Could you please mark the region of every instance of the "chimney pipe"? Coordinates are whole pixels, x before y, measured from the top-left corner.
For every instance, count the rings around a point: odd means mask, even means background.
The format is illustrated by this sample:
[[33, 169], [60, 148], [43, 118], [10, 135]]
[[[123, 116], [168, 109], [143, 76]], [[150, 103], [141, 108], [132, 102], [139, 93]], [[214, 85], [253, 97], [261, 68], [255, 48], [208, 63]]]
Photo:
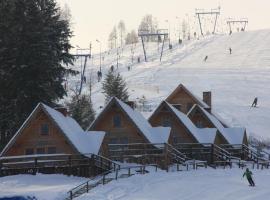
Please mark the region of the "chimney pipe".
[[203, 100], [210, 108], [210, 110], [212, 106], [211, 91], [205, 91], [207, 92], [203, 92]]

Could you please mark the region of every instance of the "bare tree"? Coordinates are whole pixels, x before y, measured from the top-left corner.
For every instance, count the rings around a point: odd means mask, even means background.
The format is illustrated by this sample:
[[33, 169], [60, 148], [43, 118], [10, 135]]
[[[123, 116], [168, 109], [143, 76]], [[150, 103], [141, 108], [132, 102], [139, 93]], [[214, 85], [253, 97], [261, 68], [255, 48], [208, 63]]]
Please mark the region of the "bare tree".
[[[143, 17], [139, 26], [139, 30], [144, 30], [142, 31], [150, 32], [152, 33], [157, 31], [158, 27], [158, 23], [156, 19], [157, 18], [155, 18], [150, 14], [148, 14]], [[146, 40], [151, 41], [153, 41], [154, 38], [152, 37], [150, 37]]]
[[118, 28], [120, 35], [120, 42], [122, 48], [124, 41], [124, 40], [126, 29], [125, 24], [123, 20], [119, 20], [121, 21], [118, 23]]
[[110, 49], [118, 47], [117, 46], [117, 31], [116, 26], [114, 26], [110, 34], [109, 35], [108, 41], [109, 43], [109, 47]]

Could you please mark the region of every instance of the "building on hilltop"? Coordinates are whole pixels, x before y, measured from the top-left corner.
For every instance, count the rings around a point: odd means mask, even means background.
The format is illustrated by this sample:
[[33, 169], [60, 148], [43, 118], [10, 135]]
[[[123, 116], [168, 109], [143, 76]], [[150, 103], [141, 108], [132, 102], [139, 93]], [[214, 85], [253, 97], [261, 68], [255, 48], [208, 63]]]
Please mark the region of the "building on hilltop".
[[165, 101], [163, 101], [149, 118], [150, 125], [157, 126], [171, 127], [171, 133], [170, 142], [171, 144], [186, 143], [206, 143], [219, 144], [223, 142], [222, 138], [216, 134], [217, 130], [216, 128], [207, 128], [201, 129], [197, 128], [187, 116], [171, 104]]
[[191, 109], [188, 113], [187, 115], [195, 125], [199, 128], [207, 128], [205, 127], [211, 128], [215, 128], [217, 129], [219, 134], [221, 134], [224, 139], [224, 143], [222, 144], [227, 144], [236, 145], [243, 144], [248, 145], [248, 141], [246, 131], [246, 129], [242, 127], [231, 127], [229, 128], [224, 126], [217, 117], [213, 115], [207, 111], [202, 107], [201, 106], [196, 104]]
[[105, 134], [104, 132], [85, 132], [73, 118], [69, 117], [66, 109], [62, 108], [54, 109], [42, 103], [39, 103], [13, 137], [6, 146], [1, 153], [1, 156], [15, 156], [43, 154], [86, 154], [90, 153], [94, 154], [98, 154]]
[[204, 92], [203, 95], [204, 99], [203, 101], [195, 95], [182, 84], [179, 84], [175, 90], [164, 100], [173, 105], [179, 110], [184, 113], [188, 113], [188, 112], [192, 107], [195, 104], [197, 104], [210, 111], [211, 109], [211, 92]]

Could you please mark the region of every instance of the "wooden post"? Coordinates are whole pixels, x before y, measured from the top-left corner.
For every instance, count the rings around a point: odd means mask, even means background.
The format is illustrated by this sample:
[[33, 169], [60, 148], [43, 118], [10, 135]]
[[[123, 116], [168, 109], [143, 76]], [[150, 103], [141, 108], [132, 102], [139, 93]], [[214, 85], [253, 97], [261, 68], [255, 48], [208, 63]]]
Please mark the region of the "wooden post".
[[105, 183], [105, 175], [104, 173], [102, 180], [103, 186]]
[[210, 160], [211, 164], [213, 164], [214, 160], [214, 146], [215, 145], [211, 144], [211, 162]]
[[88, 194], [89, 188], [89, 184], [87, 180], [86, 185], [86, 190]]
[[2, 177], [2, 162], [0, 160], [0, 177]]
[[129, 167], [128, 169], [128, 174], [129, 178], [131, 176], [131, 172]]
[[71, 174], [72, 168], [71, 170], [72, 165], [71, 160], [71, 156], [68, 156], [68, 176], [72, 175]]
[[73, 194], [71, 189], [70, 194], [70, 199], [72, 200], [73, 198]]
[[115, 180], [119, 179], [118, 178], [118, 168], [116, 171]]
[[34, 166], [33, 175], [36, 175], [37, 171], [38, 161], [36, 157], [34, 160]]

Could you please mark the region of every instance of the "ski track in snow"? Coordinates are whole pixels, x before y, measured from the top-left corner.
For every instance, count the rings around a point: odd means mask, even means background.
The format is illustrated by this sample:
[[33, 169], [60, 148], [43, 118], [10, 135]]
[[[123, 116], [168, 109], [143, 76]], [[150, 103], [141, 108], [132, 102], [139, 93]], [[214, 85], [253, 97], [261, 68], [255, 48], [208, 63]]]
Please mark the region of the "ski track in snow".
[[[232, 126], [243, 126], [247, 128], [248, 133], [261, 137], [270, 139], [270, 62], [270, 30], [258, 30], [260, 31], [243, 32], [235, 33], [231, 36], [223, 35], [208, 36], [203, 39], [197, 40], [186, 41], [180, 46], [175, 43], [173, 45], [173, 49], [169, 50], [167, 44], [163, 55], [162, 62], [159, 62], [159, 55], [156, 43], [150, 43], [146, 45], [148, 58], [149, 62], [136, 63], [131, 66], [131, 61], [130, 46], [126, 46], [121, 56], [119, 68], [117, 70], [126, 80], [129, 90], [131, 100], [135, 100], [143, 95], [147, 98], [148, 104], [155, 108], [159, 103], [167, 97], [179, 83], [183, 83], [189, 88], [198, 96], [202, 98], [202, 91], [212, 90], [212, 96], [213, 110]], [[95, 83], [92, 89], [92, 99], [97, 113], [101, 110], [99, 106], [104, 106], [104, 96], [101, 92], [101, 83]], [[104, 59], [102, 66], [102, 70], [104, 76], [112, 64], [116, 67], [116, 51], [115, 49], [108, 55], [103, 53]], [[99, 67], [99, 55], [94, 55], [94, 59], [87, 64], [86, 76], [89, 77], [91, 71], [94, 78]], [[141, 44], [136, 45], [134, 57], [135, 62], [139, 55], [142, 62], [144, 58]], [[250, 108], [251, 103], [257, 95], [259, 108]], [[79, 80], [79, 76], [73, 77], [70, 85], [74, 85]], [[208, 59], [206, 62], [202, 61], [207, 54]], [[229, 54], [229, 47], [232, 47], [232, 55]], [[132, 69], [129, 72], [126, 67], [130, 65]], [[142, 113], [147, 117], [150, 113]], [[78, 61], [78, 69], [80, 68]]]

